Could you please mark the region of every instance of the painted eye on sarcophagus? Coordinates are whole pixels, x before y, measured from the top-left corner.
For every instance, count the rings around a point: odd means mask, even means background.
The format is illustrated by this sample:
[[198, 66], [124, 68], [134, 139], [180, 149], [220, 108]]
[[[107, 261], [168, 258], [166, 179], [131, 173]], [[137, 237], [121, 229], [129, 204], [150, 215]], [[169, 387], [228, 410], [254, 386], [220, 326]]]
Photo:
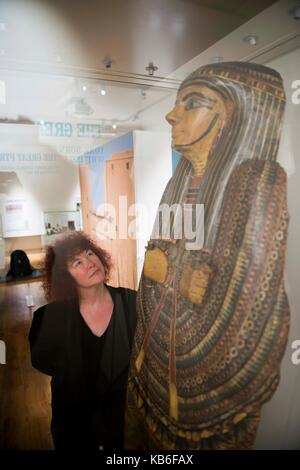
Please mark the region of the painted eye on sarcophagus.
[[197, 99], [193, 99], [193, 98], [188, 100], [185, 106], [185, 110], [187, 111], [190, 110], [204, 107], [205, 108], [211, 109], [209, 106], [202, 102]]

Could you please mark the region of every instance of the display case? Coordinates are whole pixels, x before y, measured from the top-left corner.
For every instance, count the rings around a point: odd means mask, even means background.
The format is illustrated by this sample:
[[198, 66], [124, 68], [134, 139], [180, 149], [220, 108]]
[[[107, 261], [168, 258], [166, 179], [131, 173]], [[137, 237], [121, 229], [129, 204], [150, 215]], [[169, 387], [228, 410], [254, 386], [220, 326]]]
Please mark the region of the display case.
[[80, 209], [75, 211], [50, 211], [44, 212], [44, 219], [45, 233], [42, 238], [43, 245], [51, 244], [55, 237], [60, 234], [69, 231], [78, 231], [82, 229], [81, 213]]

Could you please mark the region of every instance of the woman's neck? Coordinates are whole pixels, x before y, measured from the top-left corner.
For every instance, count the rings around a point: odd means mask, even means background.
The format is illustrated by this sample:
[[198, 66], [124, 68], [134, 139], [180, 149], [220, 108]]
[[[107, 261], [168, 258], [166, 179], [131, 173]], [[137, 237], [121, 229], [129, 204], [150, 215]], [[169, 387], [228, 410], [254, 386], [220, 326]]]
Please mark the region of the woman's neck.
[[101, 304], [107, 297], [108, 292], [107, 288], [103, 282], [102, 284], [94, 286], [87, 288], [78, 288], [78, 290], [79, 302], [81, 306], [88, 305], [90, 306], [97, 305]]
[[106, 331], [113, 313], [114, 303], [109, 291], [103, 283], [102, 284], [85, 290], [81, 289], [79, 293], [79, 304], [80, 314], [93, 334], [99, 337]]

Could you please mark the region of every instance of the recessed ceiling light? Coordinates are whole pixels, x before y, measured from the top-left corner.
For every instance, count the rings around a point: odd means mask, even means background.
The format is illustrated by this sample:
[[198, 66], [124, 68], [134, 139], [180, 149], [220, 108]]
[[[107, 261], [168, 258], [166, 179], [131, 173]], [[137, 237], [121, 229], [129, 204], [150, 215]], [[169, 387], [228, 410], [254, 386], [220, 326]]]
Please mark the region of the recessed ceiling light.
[[83, 91], [87, 91], [87, 86], [86, 85], [82, 85], [82, 89]]
[[117, 125], [114, 123], [112, 126], [113, 129], [117, 129]]
[[111, 56], [107, 55], [103, 60], [102, 63], [104, 64], [105, 68], [109, 69], [111, 68], [114, 61], [112, 60]]
[[106, 91], [103, 87], [100, 91], [100, 93], [103, 97], [104, 96], [106, 95]]
[[248, 35], [243, 38], [243, 41], [247, 43], [252, 46], [255, 46], [257, 44], [258, 38], [256, 35], [252, 34], [250, 35]]

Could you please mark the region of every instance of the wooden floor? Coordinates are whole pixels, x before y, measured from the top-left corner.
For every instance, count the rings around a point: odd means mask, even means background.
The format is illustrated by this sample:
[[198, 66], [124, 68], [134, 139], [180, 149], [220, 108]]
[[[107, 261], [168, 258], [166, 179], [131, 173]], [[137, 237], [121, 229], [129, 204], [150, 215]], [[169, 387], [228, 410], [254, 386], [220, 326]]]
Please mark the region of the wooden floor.
[[46, 303], [41, 288], [41, 282], [36, 281], [28, 283], [0, 284], [0, 339], [6, 343], [6, 365], [0, 364], [0, 449], [16, 449], [20, 450], [39, 449], [52, 449], [53, 447], [50, 431], [50, 421], [51, 417], [50, 404], [50, 378], [34, 369], [31, 365], [28, 338], [28, 334], [32, 317], [31, 309], [26, 306], [26, 295], [32, 295], [35, 302], [33, 310]]

